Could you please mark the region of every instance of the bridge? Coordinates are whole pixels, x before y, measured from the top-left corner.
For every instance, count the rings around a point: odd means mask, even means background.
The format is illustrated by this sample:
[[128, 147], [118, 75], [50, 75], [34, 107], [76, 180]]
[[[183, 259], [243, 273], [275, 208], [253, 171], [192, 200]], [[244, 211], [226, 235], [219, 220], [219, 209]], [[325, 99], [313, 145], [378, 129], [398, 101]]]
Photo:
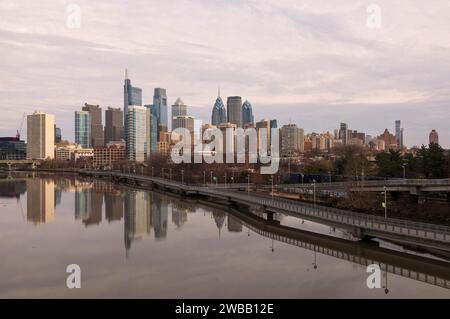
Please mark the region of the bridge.
[[[376, 180], [366, 180], [360, 181], [344, 182], [305, 184], [285, 184], [276, 186], [277, 189], [293, 193], [300, 193], [305, 190], [309, 190], [313, 187], [319, 190], [353, 191], [374, 192], [380, 192], [384, 191], [393, 192], [408, 192], [413, 195], [420, 195], [426, 192], [450, 192], [450, 178], [448, 179], [398, 179]], [[265, 186], [266, 188], [271, 186]]]
[[5, 167], [9, 170], [7, 171], [11, 171], [15, 168], [20, 167], [26, 167], [34, 169], [39, 165], [39, 161], [33, 160], [0, 160], [0, 169], [1, 167]]
[[160, 178], [147, 176], [114, 172], [94, 171], [81, 171], [80, 174], [96, 177], [106, 177], [116, 181], [121, 181], [141, 186], [146, 186], [150, 188], [157, 187], [170, 191], [179, 193], [187, 196], [192, 195], [199, 195], [208, 197], [214, 200], [221, 200], [228, 204], [240, 204], [259, 207], [264, 211], [268, 221], [275, 222], [274, 215], [279, 213], [305, 219], [346, 230], [354, 236], [355, 240], [374, 237], [387, 240], [408, 246], [425, 248], [436, 253], [446, 255], [450, 254], [450, 227], [419, 222], [376, 216], [312, 204], [250, 192], [243, 192], [238, 190], [203, 186], [190, 185]]

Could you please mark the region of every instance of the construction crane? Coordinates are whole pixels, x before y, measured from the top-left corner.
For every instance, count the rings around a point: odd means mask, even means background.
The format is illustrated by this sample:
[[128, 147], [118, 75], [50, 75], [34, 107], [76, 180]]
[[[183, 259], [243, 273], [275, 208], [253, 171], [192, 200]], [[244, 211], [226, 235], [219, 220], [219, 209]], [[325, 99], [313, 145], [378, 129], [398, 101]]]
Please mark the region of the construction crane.
[[20, 126], [18, 130], [17, 131], [16, 136], [17, 140], [20, 140], [21, 133], [23, 126], [26, 113], [24, 111], [22, 118]]

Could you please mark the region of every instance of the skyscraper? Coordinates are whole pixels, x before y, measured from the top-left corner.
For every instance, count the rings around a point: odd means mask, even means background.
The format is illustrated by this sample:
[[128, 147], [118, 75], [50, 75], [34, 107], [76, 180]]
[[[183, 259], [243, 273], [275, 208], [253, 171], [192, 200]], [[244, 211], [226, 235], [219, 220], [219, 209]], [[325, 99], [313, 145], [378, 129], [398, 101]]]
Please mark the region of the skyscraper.
[[175, 128], [174, 127], [174, 121], [177, 116], [187, 116], [187, 107], [179, 97], [172, 106], [172, 132]]
[[429, 137], [429, 144], [439, 144], [439, 137], [438, 132], [434, 129], [430, 132]]
[[53, 159], [54, 157], [54, 140], [55, 136], [54, 131], [54, 115], [47, 114], [37, 111], [30, 115], [27, 116], [27, 159], [44, 159], [48, 158]]
[[90, 116], [89, 112], [85, 111], [76, 111], [75, 114], [75, 143], [79, 144], [83, 148], [90, 148], [91, 146], [91, 131]]
[[27, 221], [31, 222], [34, 224], [38, 224], [50, 222], [54, 220], [55, 187], [54, 181], [46, 179], [27, 179], [26, 183], [27, 187]]
[[397, 144], [398, 149], [400, 149], [400, 151], [403, 147], [403, 130], [401, 127], [401, 122], [400, 120], [396, 120], [395, 123], [395, 137]]
[[213, 125], [217, 125], [228, 122], [227, 121], [227, 116], [225, 107], [223, 102], [220, 96], [220, 88], [218, 91], [218, 96], [213, 107], [212, 114], [211, 124]]
[[126, 116], [126, 156], [127, 160], [142, 162], [146, 160], [150, 153], [151, 137], [150, 133], [151, 125], [151, 110], [147, 107], [135, 105], [130, 105], [128, 108], [128, 112]]
[[168, 128], [168, 119], [167, 100], [166, 89], [160, 88], [155, 88], [154, 91], [153, 102], [153, 106], [155, 109], [157, 121], [158, 131], [158, 142], [160, 138], [160, 132], [167, 132]]
[[89, 112], [90, 117], [91, 133], [91, 147], [104, 147], [104, 135], [102, 121], [102, 109], [97, 105], [92, 105], [85, 103], [82, 111]]
[[127, 68], [125, 71], [124, 90], [124, 120], [128, 111], [128, 106], [131, 105], [142, 105], [142, 89], [137, 87], [133, 87], [131, 84], [131, 80], [128, 77], [128, 72]]
[[242, 120], [243, 119], [242, 114], [242, 101], [241, 97], [237, 96], [232, 96], [227, 98], [227, 118], [229, 123], [231, 123], [235, 124], [238, 128], [242, 128], [243, 127]]
[[251, 103], [247, 100], [243, 103], [242, 108], [242, 124], [243, 128], [246, 124], [252, 124], [254, 123], [254, 119], [252, 111], [252, 107]]
[[119, 108], [115, 108], [109, 107], [105, 112], [105, 145], [112, 141], [119, 141], [124, 139], [124, 124], [123, 111]]
[[62, 137], [61, 128], [56, 127], [56, 125], [54, 126], [55, 134], [55, 144], [60, 143], [62, 141]]
[[346, 123], [340, 123], [339, 138], [341, 140], [343, 145], [346, 145], [348, 140], [348, 132], [347, 134], [348, 128]]
[[148, 132], [150, 135], [150, 153], [157, 153], [158, 149], [158, 134], [157, 113], [157, 109], [153, 104], [145, 105], [145, 107], [149, 110], [150, 114], [150, 128], [148, 128]]

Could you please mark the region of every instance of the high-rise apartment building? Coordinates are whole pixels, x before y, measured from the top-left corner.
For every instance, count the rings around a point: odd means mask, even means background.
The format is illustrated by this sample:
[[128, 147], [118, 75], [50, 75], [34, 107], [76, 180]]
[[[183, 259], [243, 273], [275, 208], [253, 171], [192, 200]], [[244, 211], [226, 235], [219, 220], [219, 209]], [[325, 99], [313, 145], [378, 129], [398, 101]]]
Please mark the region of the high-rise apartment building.
[[435, 143], [433, 144], [439, 144], [439, 137], [438, 132], [434, 129], [430, 132], [429, 137], [429, 143], [431, 144]]
[[90, 143], [92, 148], [100, 147], [104, 147], [104, 136], [102, 120], [102, 109], [97, 105], [93, 105], [85, 103], [84, 108], [83, 106], [82, 111], [89, 112], [90, 117], [91, 131], [91, 141]]
[[55, 134], [55, 144], [57, 144], [61, 142], [62, 140], [62, 133], [61, 128], [56, 127], [56, 125], [54, 126]]
[[395, 137], [397, 144], [398, 149], [400, 149], [400, 151], [403, 147], [403, 128], [401, 128], [401, 122], [400, 120], [396, 120], [395, 123]]
[[235, 124], [238, 128], [242, 128], [243, 127], [242, 118], [243, 120], [242, 113], [242, 101], [241, 97], [237, 96], [232, 96], [227, 98], [227, 119], [229, 123], [231, 123]]
[[126, 156], [127, 160], [142, 162], [148, 158], [151, 150], [151, 137], [150, 133], [151, 127], [151, 110], [147, 107], [135, 105], [130, 105], [128, 108], [128, 112], [126, 116], [126, 123], [125, 127], [126, 133]]
[[54, 131], [54, 115], [47, 114], [39, 111], [37, 111], [30, 115], [27, 116], [27, 159], [36, 159], [40, 160], [49, 158], [50, 159], [54, 159], [54, 140], [55, 136]]
[[124, 124], [123, 111], [119, 108], [115, 108], [109, 107], [105, 112], [105, 147], [109, 143], [113, 141], [115, 142], [124, 139]]
[[281, 152], [282, 156], [286, 156], [289, 157], [304, 151], [304, 131], [302, 128], [298, 128], [296, 124], [288, 124], [281, 127]]
[[212, 113], [211, 124], [214, 125], [218, 125], [222, 123], [226, 123], [227, 121], [227, 115], [225, 107], [223, 102], [220, 96], [220, 90], [219, 88], [218, 95], [218, 96], [213, 107]]
[[75, 143], [79, 144], [83, 148], [91, 148], [91, 123], [90, 116], [89, 112], [85, 111], [75, 111]]

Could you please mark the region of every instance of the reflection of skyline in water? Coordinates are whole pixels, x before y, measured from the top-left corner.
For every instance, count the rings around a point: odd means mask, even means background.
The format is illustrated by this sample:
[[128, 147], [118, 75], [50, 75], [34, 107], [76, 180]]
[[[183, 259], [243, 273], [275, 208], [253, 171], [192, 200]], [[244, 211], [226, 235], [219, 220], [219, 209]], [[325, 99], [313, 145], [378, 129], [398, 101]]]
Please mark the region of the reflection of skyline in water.
[[[189, 214], [200, 211], [208, 213], [220, 233], [224, 231], [231, 233], [241, 233], [243, 228], [250, 229], [260, 235], [309, 250], [313, 250], [315, 263], [316, 253], [327, 255], [347, 260], [357, 264], [365, 264], [366, 262], [351, 251], [341, 250], [338, 245], [334, 248], [327, 247], [335, 244], [331, 238], [326, 245], [317, 246], [313, 243], [285, 238], [255, 228], [233, 214], [226, 213], [220, 209], [211, 208], [203, 209], [203, 206], [193, 201], [181, 200], [157, 193], [140, 190], [131, 190], [103, 182], [92, 183], [83, 181], [62, 184], [52, 179], [29, 179], [18, 183], [4, 182], [0, 183], [0, 197], [17, 198], [20, 202], [20, 196], [26, 193], [26, 220], [35, 225], [41, 225], [57, 219], [59, 211], [56, 207], [67, 201], [65, 196], [73, 194], [75, 220], [86, 226], [102, 226], [103, 216], [108, 223], [103, 223], [106, 227], [110, 223], [121, 222], [123, 217], [124, 243], [127, 255], [134, 242], [151, 238], [162, 240], [170, 236], [169, 218], [173, 226], [172, 231], [182, 229], [189, 220]], [[418, 281], [426, 281], [438, 286], [445, 286], [449, 283], [440, 283], [439, 277], [426, 277], [422, 280], [419, 273]], [[391, 271], [389, 263], [383, 265], [383, 270], [398, 273], [394, 265]], [[415, 273], [409, 271], [411, 279]], [[400, 275], [405, 276], [402, 269]]]

